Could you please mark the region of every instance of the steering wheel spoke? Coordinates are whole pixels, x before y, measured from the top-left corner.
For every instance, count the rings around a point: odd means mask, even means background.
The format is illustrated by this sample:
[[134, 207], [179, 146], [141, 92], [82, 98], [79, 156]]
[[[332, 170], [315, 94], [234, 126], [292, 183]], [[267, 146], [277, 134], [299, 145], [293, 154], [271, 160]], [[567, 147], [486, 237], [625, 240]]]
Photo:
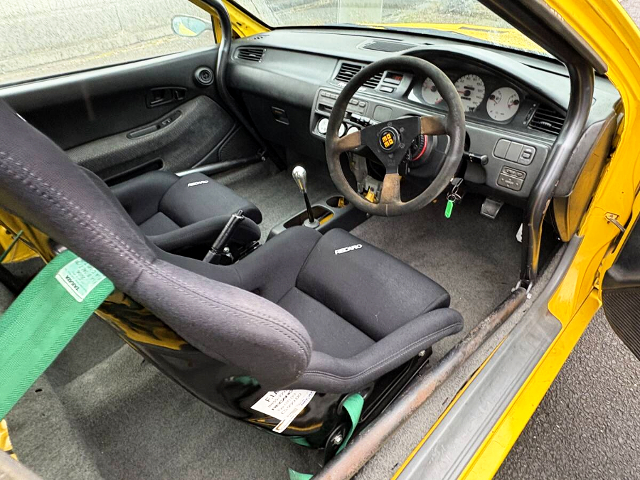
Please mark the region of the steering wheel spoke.
[[380, 197], [380, 204], [401, 204], [401, 197], [400, 183], [402, 177], [397, 173], [391, 173], [387, 172], [384, 177]]
[[420, 116], [421, 132], [419, 132], [423, 135], [442, 135], [447, 134], [447, 127], [444, 118], [432, 116]]
[[361, 134], [360, 130], [349, 134], [341, 138], [339, 138], [335, 144], [336, 152], [341, 153], [351, 151], [361, 146], [362, 146]]

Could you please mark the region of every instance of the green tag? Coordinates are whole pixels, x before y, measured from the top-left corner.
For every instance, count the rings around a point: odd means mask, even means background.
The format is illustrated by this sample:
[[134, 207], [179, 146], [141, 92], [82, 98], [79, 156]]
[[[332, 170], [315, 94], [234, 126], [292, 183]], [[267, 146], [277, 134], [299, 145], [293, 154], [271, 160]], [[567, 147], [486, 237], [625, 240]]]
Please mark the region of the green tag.
[[70, 251], [65, 251], [53, 259], [28, 285], [0, 318], [0, 418], [4, 418], [7, 413], [55, 359], [91, 315], [114, 289], [113, 284], [98, 271]]
[[452, 212], [454, 205], [454, 201], [452, 200], [447, 200], [447, 204], [445, 210], [445, 216], [447, 219], [451, 217]]

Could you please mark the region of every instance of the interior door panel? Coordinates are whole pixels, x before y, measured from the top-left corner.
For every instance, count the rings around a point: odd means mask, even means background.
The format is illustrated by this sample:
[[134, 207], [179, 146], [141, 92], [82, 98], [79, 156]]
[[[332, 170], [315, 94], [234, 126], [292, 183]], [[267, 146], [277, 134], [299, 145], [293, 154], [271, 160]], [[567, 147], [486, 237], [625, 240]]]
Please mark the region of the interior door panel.
[[73, 160], [112, 181], [128, 178], [152, 169], [162, 168], [173, 171], [185, 170], [195, 166], [253, 156], [259, 149], [221, 105], [214, 85], [204, 86], [196, 81], [194, 74], [198, 68], [215, 65], [217, 46], [207, 49], [177, 54], [43, 80], [0, 89], [0, 97], [8, 102], [29, 122], [42, 131], [69, 153]]
[[603, 306], [605, 315], [615, 333], [617, 334], [638, 359], [640, 359], [640, 230], [636, 223], [614, 265], [606, 272], [602, 285]]
[[68, 150], [70, 157], [77, 163], [93, 171], [106, 180], [123, 171], [131, 171], [137, 166], [144, 166], [159, 158], [162, 168], [173, 171], [186, 170], [195, 166], [229, 135], [234, 127], [234, 121], [222, 108], [209, 97], [202, 95], [187, 102], [151, 123], [131, 130], [99, 139]]

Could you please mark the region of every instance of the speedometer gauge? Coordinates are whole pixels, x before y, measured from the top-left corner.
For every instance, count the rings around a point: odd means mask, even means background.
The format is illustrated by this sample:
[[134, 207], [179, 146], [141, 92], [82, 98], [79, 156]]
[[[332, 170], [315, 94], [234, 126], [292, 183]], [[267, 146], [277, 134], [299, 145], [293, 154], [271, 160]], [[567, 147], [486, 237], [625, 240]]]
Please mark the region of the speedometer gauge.
[[423, 82], [422, 91], [422, 95], [427, 104], [432, 105], [436, 105], [440, 103], [443, 99], [437, 89], [434, 82], [429, 77]]
[[518, 111], [520, 103], [520, 99], [518, 93], [513, 89], [509, 87], [503, 87], [494, 91], [490, 96], [487, 102], [487, 114], [493, 119], [499, 121], [505, 121], [511, 119]]
[[461, 77], [455, 82], [455, 86], [460, 96], [466, 112], [473, 112], [480, 104], [483, 100], [485, 95], [485, 86], [483, 81], [479, 76], [472, 74], [468, 74]]

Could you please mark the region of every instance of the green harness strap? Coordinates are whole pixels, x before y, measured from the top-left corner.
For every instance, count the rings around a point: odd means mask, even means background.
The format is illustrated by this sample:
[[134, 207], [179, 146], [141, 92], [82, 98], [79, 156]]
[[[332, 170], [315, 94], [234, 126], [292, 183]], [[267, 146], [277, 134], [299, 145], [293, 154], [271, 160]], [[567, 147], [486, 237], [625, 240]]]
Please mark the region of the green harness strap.
[[[351, 428], [336, 453], [337, 456], [346, 446], [353, 434], [359, 421], [364, 403], [364, 398], [359, 394], [351, 394], [343, 403], [343, 407], [347, 412], [351, 421]], [[289, 480], [310, 480], [314, 475], [301, 473], [288, 468]]]
[[29, 284], [0, 318], [0, 420], [4, 417], [60, 353], [86, 321], [114, 289], [113, 284], [100, 272], [70, 251], [65, 251], [53, 259]]

